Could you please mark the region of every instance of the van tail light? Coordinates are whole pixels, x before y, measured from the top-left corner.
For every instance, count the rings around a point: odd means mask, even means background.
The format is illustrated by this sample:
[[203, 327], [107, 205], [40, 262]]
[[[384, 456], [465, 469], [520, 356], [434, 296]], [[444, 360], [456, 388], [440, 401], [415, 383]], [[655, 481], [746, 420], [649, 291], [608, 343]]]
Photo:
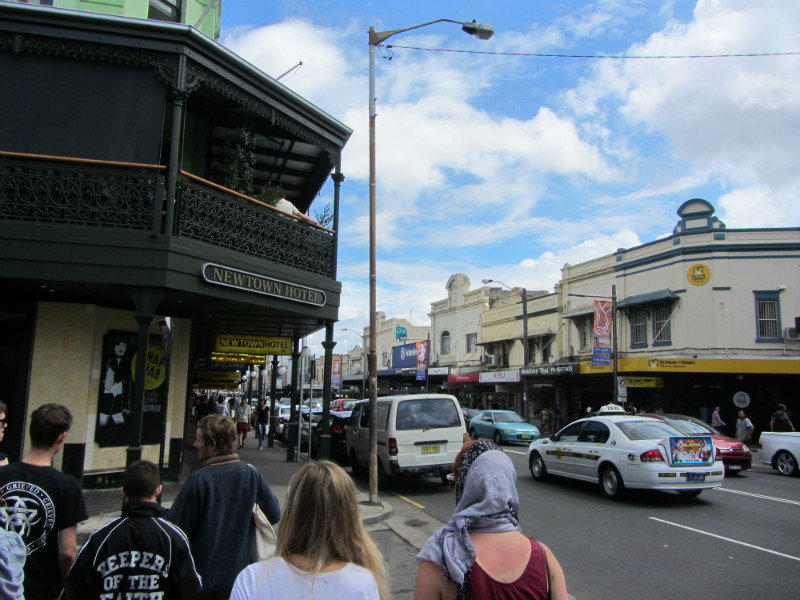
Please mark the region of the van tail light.
[[390, 456], [397, 456], [398, 452], [398, 447], [396, 438], [389, 438], [388, 441], [388, 451]]
[[342, 427], [341, 427], [338, 423], [333, 426], [332, 430], [332, 434], [339, 435], [343, 433]]
[[465, 443], [469, 441], [469, 434], [465, 432], [466, 433], [463, 433], [462, 439], [463, 443]]
[[663, 456], [660, 450], [656, 448], [648, 451], [640, 455], [640, 462], [664, 462]]

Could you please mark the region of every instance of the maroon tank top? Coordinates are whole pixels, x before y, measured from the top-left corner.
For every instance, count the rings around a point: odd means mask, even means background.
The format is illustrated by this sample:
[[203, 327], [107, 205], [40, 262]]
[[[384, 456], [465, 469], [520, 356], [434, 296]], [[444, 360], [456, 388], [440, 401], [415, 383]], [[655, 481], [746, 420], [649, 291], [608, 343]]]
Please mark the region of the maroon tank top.
[[547, 571], [546, 558], [542, 547], [534, 538], [529, 538], [531, 545], [531, 552], [529, 561], [520, 577], [516, 581], [509, 583], [502, 583], [495, 580], [484, 571], [476, 561], [471, 569], [470, 587], [466, 599], [472, 600], [545, 600], [549, 598], [548, 589], [549, 585]]

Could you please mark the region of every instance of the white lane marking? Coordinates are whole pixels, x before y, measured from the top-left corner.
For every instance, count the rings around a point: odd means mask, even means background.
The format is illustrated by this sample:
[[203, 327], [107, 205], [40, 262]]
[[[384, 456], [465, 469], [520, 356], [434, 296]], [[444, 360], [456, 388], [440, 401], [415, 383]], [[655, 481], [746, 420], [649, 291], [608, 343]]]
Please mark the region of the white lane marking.
[[652, 520], [669, 525], [705, 535], [729, 542], [765, 552], [800, 562], [800, 557], [794, 556], [744, 542], [705, 531], [680, 524], [664, 520], [654, 517], [648, 517]]
[[505, 450], [506, 453], [510, 453], [522, 455], [527, 455], [527, 452], [523, 452], [507, 449], [509, 450]]
[[800, 501], [792, 500], [769, 496], [747, 492], [739, 490], [722, 488], [714, 488], [715, 490], [725, 492], [748, 496], [755, 498], [763, 499], [800, 506]]

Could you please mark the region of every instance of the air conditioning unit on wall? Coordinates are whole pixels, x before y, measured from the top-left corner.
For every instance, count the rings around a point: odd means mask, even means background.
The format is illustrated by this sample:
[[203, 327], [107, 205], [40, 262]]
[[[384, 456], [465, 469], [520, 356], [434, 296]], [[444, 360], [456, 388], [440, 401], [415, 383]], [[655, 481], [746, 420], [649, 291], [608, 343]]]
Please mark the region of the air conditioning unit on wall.
[[492, 354], [487, 355], [482, 355], [480, 358], [481, 363], [488, 366], [497, 366], [499, 363], [499, 359], [498, 355]]
[[786, 327], [784, 330], [784, 338], [788, 340], [800, 340], [800, 331], [795, 327]]

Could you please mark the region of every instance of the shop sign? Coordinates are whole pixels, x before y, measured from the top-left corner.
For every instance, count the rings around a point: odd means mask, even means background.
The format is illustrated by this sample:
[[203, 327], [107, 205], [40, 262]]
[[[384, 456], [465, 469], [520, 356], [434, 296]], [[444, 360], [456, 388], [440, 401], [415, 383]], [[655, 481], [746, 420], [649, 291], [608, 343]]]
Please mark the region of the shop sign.
[[627, 387], [632, 388], [663, 388], [663, 379], [660, 377], [626, 377], [627, 383]]
[[216, 338], [215, 351], [230, 354], [249, 354], [261, 356], [270, 355], [291, 355], [292, 343], [292, 338], [221, 334], [217, 334]]
[[520, 369], [520, 376], [541, 376], [564, 375], [571, 375], [579, 373], [579, 363], [565, 363], [563, 364], [557, 364], [536, 366]]
[[393, 368], [412, 367], [417, 368], [418, 364], [418, 350], [416, 341], [398, 346], [394, 346], [392, 349], [392, 362], [391, 364]]
[[443, 376], [448, 375], [449, 371], [449, 367], [433, 367], [428, 369], [428, 375]]
[[326, 302], [326, 296], [323, 291], [300, 285], [247, 272], [232, 268], [211, 263], [207, 263], [202, 266], [202, 277], [206, 282], [240, 290], [316, 306], [324, 306]]
[[201, 370], [195, 374], [195, 380], [214, 381], [238, 381], [242, 378], [240, 372], [220, 371]]
[[452, 374], [448, 375], [447, 382], [479, 382], [480, 373], [468, 373], [464, 374]]
[[507, 370], [505, 371], [492, 371], [479, 373], [479, 382], [484, 383], [511, 383], [520, 381], [520, 375], [519, 370]]

